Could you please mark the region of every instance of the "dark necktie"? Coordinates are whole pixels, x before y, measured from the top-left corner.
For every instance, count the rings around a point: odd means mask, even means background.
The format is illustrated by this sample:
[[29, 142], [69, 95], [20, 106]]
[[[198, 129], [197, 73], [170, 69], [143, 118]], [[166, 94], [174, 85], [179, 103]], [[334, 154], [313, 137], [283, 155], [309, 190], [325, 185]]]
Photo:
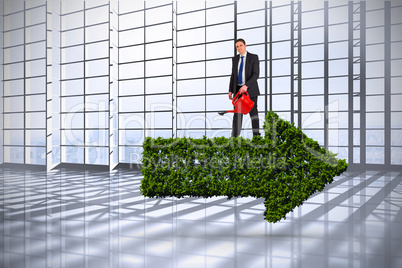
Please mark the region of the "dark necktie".
[[243, 60], [244, 56], [241, 56], [241, 61], [239, 69], [238, 82], [239, 85], [241, 85], [243, 81], [242, 81], [243, 65]]

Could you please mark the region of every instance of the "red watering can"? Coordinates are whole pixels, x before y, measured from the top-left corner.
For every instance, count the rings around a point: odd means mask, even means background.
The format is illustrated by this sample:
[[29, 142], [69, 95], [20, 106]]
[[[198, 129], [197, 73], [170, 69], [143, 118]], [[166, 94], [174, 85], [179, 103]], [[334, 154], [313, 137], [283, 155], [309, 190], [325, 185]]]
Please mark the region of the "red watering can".
[[238, 92], [234, 98], [233, 97], [232, 103], [235, 108], [234, 110], [226, 111], [222, 112], [218, 112], [219, 115], [223, 115], [226, 113], [232, 112], [235, 113], [241, 113], [245, 115], [250, 112], [254, 105], [254, 103], [249, 97], [248, 93], [247, 92], [243, 92], [245, 93], [239, 95], [240, 92]]

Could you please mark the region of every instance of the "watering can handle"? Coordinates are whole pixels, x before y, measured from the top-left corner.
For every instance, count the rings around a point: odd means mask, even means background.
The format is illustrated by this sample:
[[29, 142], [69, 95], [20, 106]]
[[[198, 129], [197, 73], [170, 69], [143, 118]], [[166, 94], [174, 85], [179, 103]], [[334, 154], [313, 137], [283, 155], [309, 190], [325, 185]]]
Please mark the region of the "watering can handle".
[[[235, 96], [232, 101], [232, 104], [235, 105], [239, 99], [240, 97], [239, 94], [240, 94], [240, 90]], [[246, 91], [241, 94], [244, 94], [248, 96], [248, 92]], [[239, 96], [239, 98], [237, 97]]]

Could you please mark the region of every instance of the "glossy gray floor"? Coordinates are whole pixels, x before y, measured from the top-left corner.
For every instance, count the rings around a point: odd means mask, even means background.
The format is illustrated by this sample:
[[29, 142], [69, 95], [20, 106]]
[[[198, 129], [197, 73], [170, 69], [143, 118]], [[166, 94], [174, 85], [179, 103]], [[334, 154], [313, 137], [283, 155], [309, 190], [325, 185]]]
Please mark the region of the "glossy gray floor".
[[122, 169], [113, 173], [88, 171], [59, 170], [47, 173], [39, 171], [24, 171], [13, 169], [0, 169], [1, 182], [0, 267], [94, 267], [98, 268], [143, 267], [234, 267], [245, 268], [270, 267], [275, 268], [288, 267], [292, 268], [301, 267], [349, 267], [402, 268], [402, 174], [398, 172], [376, 171], [348, 172], [339, 177], [321, 193], [317, 193], [293, 212], [288, 214], [286, 219], [272, 225], [263, 220], [264, 207], [261, 199], [243, 198], [228, 200], [224, 197], [209, 198], [157, 199], [144, 198], [139, 191], [141, 173]]

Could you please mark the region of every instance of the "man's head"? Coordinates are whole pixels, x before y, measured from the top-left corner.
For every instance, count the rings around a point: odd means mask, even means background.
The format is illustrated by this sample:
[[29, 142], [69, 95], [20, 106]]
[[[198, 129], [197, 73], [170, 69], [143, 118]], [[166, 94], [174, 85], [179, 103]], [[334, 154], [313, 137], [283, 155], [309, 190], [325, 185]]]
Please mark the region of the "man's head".
[[235, 45], [237, 50], [240, 55], [244, 55], [246, 52], [246, 43], [244, 39], [239, 38], [239, 39], [236, 40]]

